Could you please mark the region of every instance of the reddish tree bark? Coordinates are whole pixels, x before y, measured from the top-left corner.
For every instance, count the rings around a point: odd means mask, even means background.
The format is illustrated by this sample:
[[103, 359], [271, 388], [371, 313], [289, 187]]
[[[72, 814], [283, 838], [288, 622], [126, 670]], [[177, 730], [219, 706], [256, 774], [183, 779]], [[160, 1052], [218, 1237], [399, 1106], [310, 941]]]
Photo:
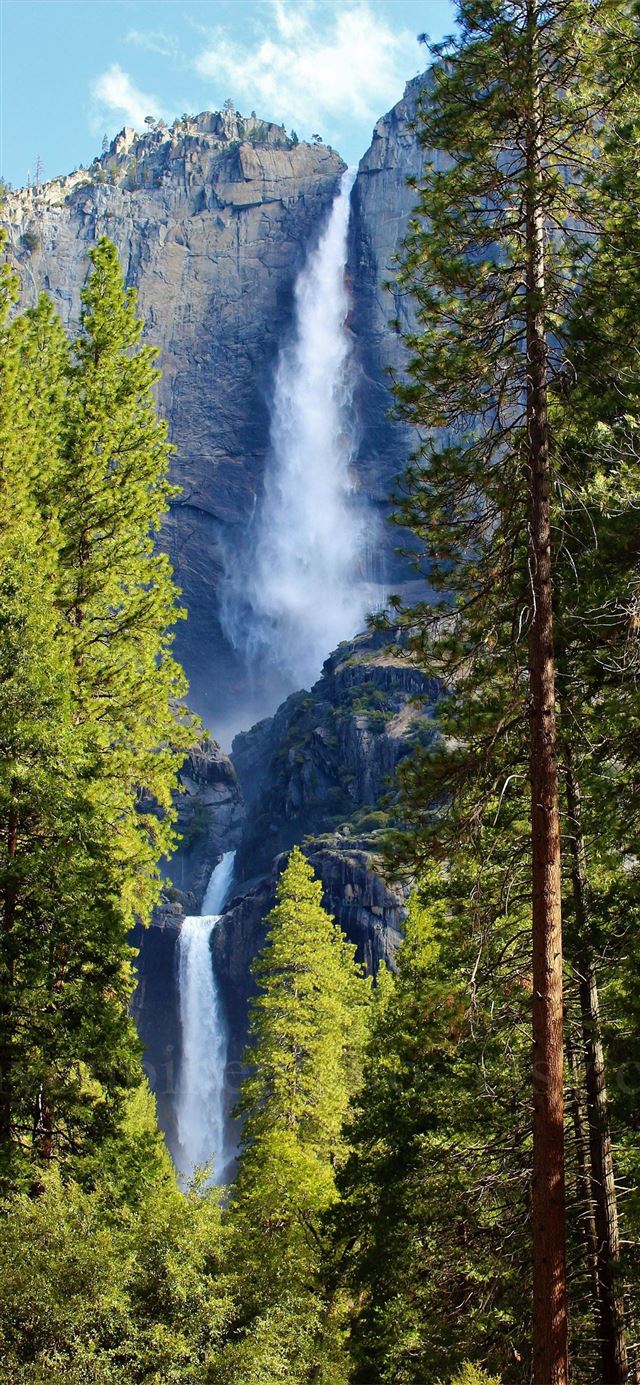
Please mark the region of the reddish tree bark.
[[537, 0], [527, 0], [531, 107], [527, 136], [526, 281], [527, 307], [527, 412], [529, 480], [529, 553], [532, 607], [529, 636], [530, 750], [532, 857], [533, 1046], [533, 1183], [532, 1188], [533, 1292], [533, 1385], [566, 1385], [568, 1378], [564, 1143], [564, 1075], [561, 875], [550, 510], [550, 465], [547, 397], [548, 363], [545, 311], [545, 242], [542, 157], [543, 123], [540, 95]]

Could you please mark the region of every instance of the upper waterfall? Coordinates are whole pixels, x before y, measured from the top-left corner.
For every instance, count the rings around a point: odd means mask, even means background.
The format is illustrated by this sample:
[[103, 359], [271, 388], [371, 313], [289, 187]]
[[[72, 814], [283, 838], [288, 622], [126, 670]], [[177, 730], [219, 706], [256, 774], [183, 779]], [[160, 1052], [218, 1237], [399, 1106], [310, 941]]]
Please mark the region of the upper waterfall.
[[295, 316], [292, 340], [281, 349], [277, 366], [271, 416], [270, 447], [262, 496], [251, 528], [249, 557], [243, 562], [230, 554], [223, 608], [224, 624], [235, 646], [244, 650], [249, 668], [280, 677], [279, 693], [311, 684], [319, 676], [324, 659], [335, 646], [361, 629], [372, 600], [370, 564], [373, 519], [357, 492], [352, 466], [357, 440], [353, 403], [354, 377], [351, 338], [346, 323], [349, 305], [345, 274], [352, 171], [346, 171], [319, 242], [300, 273], [295, 288]]

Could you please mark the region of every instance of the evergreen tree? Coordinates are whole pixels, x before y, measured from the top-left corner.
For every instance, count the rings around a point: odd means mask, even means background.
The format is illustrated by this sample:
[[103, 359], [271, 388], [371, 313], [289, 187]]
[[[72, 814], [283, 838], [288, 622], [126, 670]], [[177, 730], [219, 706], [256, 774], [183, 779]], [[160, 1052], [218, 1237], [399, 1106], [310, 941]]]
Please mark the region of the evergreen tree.
[[[388, 979], [374, 1010], [362, 1085], [347, 1132], [352, 1152], [338, 1180], [343, 1199], [335, 1214], [336, 1250], [354, 1305], [352, 1339], [356, 1368], [353, 1380], [412, 1383], [448, 1379], [471, 1355], [510, 1382], [530, 1380], [530, 1274], [527, 1229], [530, 1142], [528, 1100], [526, 905], [516, 903], [489, 932], [478, 906], [480, 871], [469, 858], [447, 871], [433, 866], [411, 903], [394, 980]], [[502, 876], [499, 840], [484, 841], [493, 859], [494, 884], [499, 888]], [[486, 871], [480, 888], [487, 892]]]
[[[636, 605], [640, 547], [637, 534], [639, 373], [635, 353], [639, 207], [637, 185], [638, 81], [626, 84], [624, 105], [605, 145], [586, 211], [599, 228], [568, 325], [569, 366], [552, 405], [559, 460], [562, 540], [556, 576], [563, 762], [570, 866], [568, 942], [579, 1015], [576, 1046], [583, 1060], [596, 1274], [594, 1304], [603, 1382], [625, 1382], [628, 1377], [616, 1184], [606, 1069], [613, 1035], [630, 1029], [620, 1005], [620, 981], [628, 967], [627, 931], [637, 916], [635, 871], [629, 866], [637, 851], [637, 779], [633, 741], [638, 719]], [[617, 1122], [617, 1137], [624, 1147], [630, 1136], [629, 1115]], [[601, 1016], [600, 982], [604, 983], [605, 1010]], [[638, 1241], [627, 1225], [627, 1245]]]
[[139, 345], [144, 324], [135, 316], [135, 292], [125, 288], [114, 245], [104, 237], [90, 253], [92, 268], [82, 296], [83, 308], [67, 410], [63, 462], [58, 474], [56, 496], [61, 531], [59, 601], [69, 628], [76, 674], [76, 715], [96, 749], [95, 792], [102, 810], [111, 816], [122, 879], [121, 898], [130, 918], [147, 917], [160, 889], [156, 862], [174, 846], [171, 796], [185, 751], [193, 741], [193, 729], [178, 700], [187, 689], [183, 673], [171, 655], [172, 626], [183, 613], [178, 607], [168, 559], [154, 545], [158, 527], [174, 491], [167, 479], [170, 451], [166, 423], [158, 418], [152, 389], [158, 377], [155, 348]]
[[339, 1308], [323, 1291], [320, 1273], [324, 1251], [323, 1218], [336, 1199], [335, 1173], [346, 1155], [342, 1127], [349, 1101], [359, 1080], [369, 986], [354, 962], [354, 950], [322, 907], [322, 888], [299, 849], [295, 848], [277, 885], [278, 903], [268, 918], [266, 945], [252, 968], [260, 990], [252, 1004], [250, 1060], [251, 1070], [244, 1081], [238, 1110], [245, 1117], [239, 1166], [230, 1208], [231, 1264], [235, 1268], [240, 1311], [235, 1342], [226, 1349], [220, 1361], [221, 1381], [323, 1380], [334, 1385], [348, 1377], [342, 1351]]
[[88, 1189], [53, 1168], [44, 1175], [42, 1191], [36, 1199], [16, 1193], [0, 1205], [0, 1380], [3, 1385], [33, 1385], [46, 1379], [60, 1385], [80, 1385], [87, 1380], [102, 1385], [135, 1385], [157, 1380], [177, 1385], [214, 1379], [212, 1362], [231, 1307], [222, 1266], [224, 1247], [220, 1208], [214, 1195], [180, 1193], [163, 1141], [157, 1131], [153, 1103], [141, 1088], [128, 1103], [119, 1136], [93, 1155], [93, 1185]]
[[[597, 124], [620, 84], [608, 88], [603, 69], [609, 25], [631, 23], [622, 4], [490, 0], [458, 5], [460, 33], [435, 50], [440, 62], [420, 126], [424, 144], [451, 157], [428, 164], [400, 280], [416, 297], [418, 329], [408, 341], [412, 354], [408, 382], [397, 387], [400, 413], [419, 428], [425, 441], [408, 473], [399, 518], [420, 538], [436, 599], [406, 616], [421, 631], [415, 645], [453, 691], [443, 719], [450, 738], [447, 750], [408, 770], [409, 796], [418, 808], [417, 854], [429, 856], [435, 836], [454, 846], [465, 834], [469, 842], [488, 807], [529, 781], [531, 796], [530, 894], [533, 928], [532, 989], [534, 1055], [533, 1168], [533, 1375], [539, 1385], [564, 1385], [568, 1371], [564, 1205], [563, 1044], [560, 818], [553, 611], [551, 506], [554, 441], [549, 425], [548, 394], [563, 365], [563, 329], [588, 231], [578, 224], [579, 190], [598, 143]], [[445, 826], [428, 809], [445, 795], [451, 804]]]
[[166, 561], [153, 552], [153, 532], [167, 497], [165, 427], [155, 419], [151, 390], [155, 375], [146, 350], [131, 356], [141, 329], [123, 285], [113, 248], [103, 242], [94, 253], [99, 267], [85, 292], [85, 323], [74, 370], [61, 326], [45, 298], [32, 311], [5, 323], [17, 286], [5, 271], [2, 278], [5, 318], [0, 340], [0, 491], [0, 732], [3, 755], [0, 776], [0, 886], [2, 901], [2, 952], [0, 958], [0, 1159], [2, 1179], [38, 1188], [41, 1169], [55, 1157], [76, 1163], [117, 1125], [126, 1091], [140, 1081], [139, 1044], [127, 1010], [134, 979], [127, 933], [134, 918], [147, 918], [158, 888], [158, 859], [172, 844], [171, 794], [191, 728], [169, 698], [183, 689], [182, 675], [169, 653], [175, 595]]

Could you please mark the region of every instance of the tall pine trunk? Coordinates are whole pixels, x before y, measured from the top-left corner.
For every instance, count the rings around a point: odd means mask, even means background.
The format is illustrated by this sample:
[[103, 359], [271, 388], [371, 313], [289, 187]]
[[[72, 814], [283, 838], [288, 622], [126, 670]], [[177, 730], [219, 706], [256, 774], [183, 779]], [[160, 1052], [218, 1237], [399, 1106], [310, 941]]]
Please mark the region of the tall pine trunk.
[[545, 241], [542, 164], [543, 122], [540, 91], [537, 0], [527, 0], [530, 109], [527, 137], [526, 268], [527, 314], [527, 412], [529, 480], [529, 554], [532, 595], [532, 612], [529, 635], [530, 767], [532, 802], [533, 1100], [533, 1182], [532, 1186], [533, 1288], [533, 1385], [566, 1385], [568, 1374], [565, 1218], [563, 997], [560, 838], [552, 597], [549, 430], [547, 402], [548, 359], [545, 312]]
[[608, 1109], [604, 1055], [600, 1031], [599, 996], [591, 943], [587, 872], [579, 787], [573, 771], [570, 752], [567, 748], [565, 759], [567, 801], [570, 823], [572, 887], [577, 929], [576, 964], [578, 972], [587, 1104], [592, 1194], [595, 1215], [597, 1268], [599, 1291], [599, 1337], [602, 1385], [625, 1385], [628, 1379], [628, 1362], [625, 1336], [623, 1298], [618, 1276], [618, 1268], [620, 1255], [616, 1192]]

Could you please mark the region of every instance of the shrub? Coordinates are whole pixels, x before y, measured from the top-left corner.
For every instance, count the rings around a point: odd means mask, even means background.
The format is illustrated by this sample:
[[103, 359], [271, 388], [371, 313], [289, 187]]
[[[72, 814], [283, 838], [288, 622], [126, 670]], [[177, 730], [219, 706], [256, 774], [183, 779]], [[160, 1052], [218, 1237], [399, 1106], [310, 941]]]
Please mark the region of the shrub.
[[26, 230], [21, 237], [21, 243], [24, 249], [29, 253], [33, 253], [39, 249], [41, 244], [40, 239], [36, 232], [31, 230]]
[[501, 1385], [500, 1378], [496, 1376], [490, 1376], [481, 1368], [467, 1361], [462, 1367], [460, 1371], [451, 1381], [451, 1385]]

